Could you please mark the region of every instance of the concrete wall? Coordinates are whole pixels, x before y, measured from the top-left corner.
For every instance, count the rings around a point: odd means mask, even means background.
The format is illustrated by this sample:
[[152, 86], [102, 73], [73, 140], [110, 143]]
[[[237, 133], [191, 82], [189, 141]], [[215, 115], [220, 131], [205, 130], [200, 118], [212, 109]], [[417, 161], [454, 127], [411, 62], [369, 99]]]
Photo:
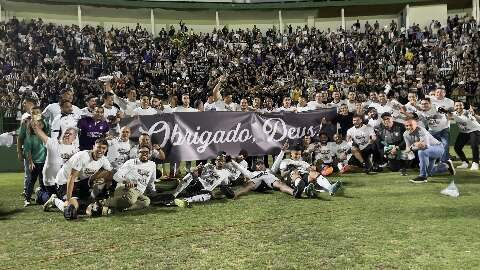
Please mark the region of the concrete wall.
[[[82, 6], [82, 24], [99, 25], [109, 28], [113, 26], [118, 27], [133, 27], [138, 23], [150, 31], [150, 9], [129, 9], [109, 8]], [[8, 17], [16, 16], [21, 19], [29, 19], [42, 17], [43, 21], [69, 25], [77, 23], [77, 5], [53, 5], [13, 2], [7, 2], [2, 8], [8, 10]], [[180, 10], [154, 9], [156, 33], [162, 28], [167, 28], [172, 25], [178, 28], [178, 23], [181, 19], [192, 29], [197, 32], [210, 32], [216, 27], [215, 10]], [[316, 8], [299, 10], [282, 10], [283, 25], [285, 27], [291, 24], [294, 28], [298, 26], [310, 25], [322, 30], [337, 30], [341, 25], [340, 8], [331, 7], [320, 9]], [[231, 29], [246, 28], [251, 28], [255, 25], [264, 32], [274, 26], [279, 27], [278, 10], [219, 10], [220, 26], [228, 25]], [[402, 26], [402, 8], [391, 8], [387, 11], [380, 6], [376, 6], [369, 9], [356, 10], [356, 8], [345, 8], [346, 29], [350, 29], [351, 25], [359, 18], [362, 30], [367, 19], [372, 26], [377, 19], [382, 28], [393, 20]], [[417, 23], [423, 26], [429, 25], [432, 19], [438, 20], [444, 24], [448, 15], [458, 15], [471, 14], [471, 9], [465, 9], [447, 10], [447, 4], [438, 4], [422, 6], [410, 6], [409, 12], [410, 24]]]
[[446, 25], [447, 19], [447, 4], [440, 4], [438, 5], [414, 6], [410, 6], [409, 11], [409, 17], [410, 26], [414, 24], [419, 24], [420, 27], [429, 26], [432, 20], [438, 20], [442, 25]]

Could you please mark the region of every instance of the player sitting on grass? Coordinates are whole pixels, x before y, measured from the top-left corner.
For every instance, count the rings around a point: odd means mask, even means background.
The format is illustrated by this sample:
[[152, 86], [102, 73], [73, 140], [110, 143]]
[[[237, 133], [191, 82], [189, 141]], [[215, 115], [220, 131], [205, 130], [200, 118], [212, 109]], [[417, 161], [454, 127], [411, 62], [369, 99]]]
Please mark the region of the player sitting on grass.
[[[77, 219], [79, 210], [85, 209], [91, 199], [92, 191], [93, 190], [99, 190], [105, 188], [112, 180], [111, 165], [105, 156], [105, 154], [108, 149], [108, 144], [106, 140], [102, 139], [98, 139], [95, 143], [92, 150], [87, 150], [81, 151], [72, 156], [61, 168], [57, 175], [57, 183], [65, 183], [66, 187], [65, 196], [65, 201], [59, 199], [54, 193], [46, 203], [44, 209], [47, 210], [55, 205], [64, 213], [64, 217], [68, 220]], [[61, 194], [60, 198], [64, 197]], [[89, 188], [92, 186], [92, 190]]]
[[127, 161], [120, 167], [113, 177], [118, 184], [114, 192], [114, 196], [102, 201], [90, 204], [87, 210], [87, 215], [94, 216], [98, 216], [106, 213], [105, 206], [112, 210], [135, 210], [145, 208], [150, 205], [150, 200], [144, 193], [148, 186], [151, 190], [155, 190], [154, 182], [156, 178], [156, 166], [154, 162], [149, 160], [151, 153], [151, 146], [147, 144], [138, 146], [138, 157]]

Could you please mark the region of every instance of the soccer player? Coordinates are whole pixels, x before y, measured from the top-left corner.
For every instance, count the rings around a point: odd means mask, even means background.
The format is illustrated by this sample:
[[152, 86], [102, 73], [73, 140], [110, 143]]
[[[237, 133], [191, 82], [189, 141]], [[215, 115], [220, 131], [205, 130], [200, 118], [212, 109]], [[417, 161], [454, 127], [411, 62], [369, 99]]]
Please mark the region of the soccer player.
[[126, 127], [121, 128], [120, 135], [119, 137], [114, 137], [107, 139], [109, 146], [107, 157], [111, 164], [114, 171], [121, 167], [126, 161], [130, 159], [130, 157], [132, 146], [130, 139], [131, 132], [130, 128], [125, 126]]
[[[40, 123], [37, 121], [32, 121], [32, 129], [45, 145], [47, 150], [45, 163], [43, 169], [43, 179], [45, 190], [40, 190], [37, 194], [37, 203], [44, 204], [53, 194], [58, 195], [56, 184], [56, 175], [61, 168], [73, 155], [79, 151], [78, 145], [74, 144], [77, 135], [76, 128], [68, 128], [63, 134], [61, 140], [52, 137], [48, 137], [41, 127]], [[45, 206], [43, 210], [47, 210]]]
[[408, 119], [405, 123], [406, 130], [403, 135], [406, 145], [406, 151], [417, 151], [420, 163], [420, 175], [410, 180], [413, 183], [426, 183], [429, 176], [433, 176], [436, 172], [440, 173], [447, 170], [444, 166], [434, 168], [435, 160], [440, 159], [444, 153], [444, 148], [441, 142], [433, 137], [426, 129], [418, 126], [416, 119]]
[[230, 162], [243, 174], [246, 180], [246, 185], [236, 192], [234, 198], [236, 199], [241, 196], [252, 191], [259, 190], [264, 189], [262, 188], [276, 189], [293, 196], [298, 199], [301, 195], [298, 189], [296, 191], [281, 181], [273, 174], [271, 170], [266, 168], [263, 161], [257, 161], [255, 165], [255, 170], [256, 171], [252, 172], [235, 161]]
[[464, 104], [458, 101], [454, 103], [455, 111], [449, 114], [451, 118], [455, 120], [458, 125], [460, 131], [457, 137], [454, 148], [456, 153], [457, 153], [462, 161], [462, 164], [456, 168], [467, 169], [469, 166], [468, 160], [463, 151], [463, 147], [467, 144], [470, 143], [472, 151], [472, 161], [471, 170], [479, 170], [479, 155], [480, 133], [480, 117], [476, 115], [474, 111], [472, 106], [470, 106], [470, 111], [464, 110]]
[[212, 191], [216, 188], [222, 185], [221, 191], [229, 198], [233, 198], [234, 194], [232, 190], [227, 187], [231, 174], [225, 167], [225, 162], [226, 160], [224, 155], [220, 154], [215, 158], [215, 165], [210, 163], [198, 166], [185, 176], [181, 181], [173, 193], [173, 195], [176, 199], [181, 193], [184, 193], [184, 200], [190, 203], [207, 201], [213, 198]]
[[449, 157], [449, 134], [450, 136], [449, 127], [449, 122], [444, 110], [441, 109], [439, 110], [433, 106], [429, 98], [423, 98], [421, 101], [422, 110], [417, 112], [420, 120], [424, 122], [425, 126], [428, 127], [428, 131], [432, 134], [434, 138], [438, 140], [442, 143], [444, 147], [444, 152], [441, 161], [447, 165], [452, 174], [455, 174], [455, 170], [452, 162]]
[[[43, 117], [47, 120], [49, 125], [51, 125], [53, 121], [57, 116], [61, 114], [61, 110], [60, 103], [62, 101], [67, 101], [71, 103], [72, 104], [73, 100], [74, 93], [72, 89], [71, 89], [65, 88], [67, 89], [63, 89], [60, 93], [60, 97], [59, 102], [55, 103], [52, 103], [47, 106], [42, 113]], [[80, 116], [82, 113], [80, 109], [76, 106], [72, 105], [72, 110], [73, 114]]]
[[60, 103], [61, 113], [54, 118], [52, 122], [51, 129], [51, 137], [57, 139], [61, 138], [63, 134], [62, 133], [69, 128], [73, 128], [77, 127], [77, 124], [80, 118], [80, 115], [73, 114], [73, 110], [72, 103], [66, 100], [62, 100]]
[[[376, 135], [373, 128], [367, 125], [363, 125], [362, 116], [357, 114], [353, 118], [353, 127], [348, 130], [346, 139], [348, 143], [352, 144], [352, 151], [353, 157], [349, 160], [349, 164], [358, 166], [362, 167], [367, 174], [372, 171], [376, 171], [378, 167], [378, 163], [380, 159], [379, 155], [380, 155], [375, 146]], [[373, 158], [373, 167], [370, 163], [370, 159], [371, 155]]]
[[[112, 180], [111, 165], [105, 155], [108, 149], [108, 143], [105, 139], [100, 139], [95, 142], [92, 150], [87, 150], [81, 151], [72, 156], [61, 168], [56, 177], [57, 185], [62, 186], [58, 189], [62, 189], [66, 187], [65, 194], [65, 200], [59, 199], [64, 196], [55, 197], [47, 202], [46, 210], [54, 204], [64, 213], [64, 217], [68, 220], [77, 218], [80, 206], [86, 206], [91, 194], [90, 187], [90, 182], [101, 175], [105, 183]], [[105, 171], [100, 171], [101, 168]]]
[[141, 209], [150, 206], [150, 199], [144, 194], [147, 188], [155, 190], [154, 182], [156, 178], [156, 166], [154, 162], [149, 160], [152, 151], [151, 146], [147, 144], [148, 145], [141, 145], [138, 149], [138, 157], [127, 161], [122, 165], [114, 175], [113, 178], [118, 184], [115, 190], [114, 196], [107, 199], [102, 205], [111, 208], [121, 210], [132, 210]]

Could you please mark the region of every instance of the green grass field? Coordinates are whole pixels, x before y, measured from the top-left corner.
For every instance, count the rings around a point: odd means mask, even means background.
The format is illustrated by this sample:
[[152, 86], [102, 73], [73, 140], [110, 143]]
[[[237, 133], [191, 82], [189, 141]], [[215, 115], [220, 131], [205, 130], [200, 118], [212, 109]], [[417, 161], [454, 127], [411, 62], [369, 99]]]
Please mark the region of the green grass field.
[[439, 193], [453, 177], [432, 177], [430, 183], [415, 185], [408, 182], [409, 177], [402, 177], [397, 173], [384, 173], [372, 176], [353, 174], [342, 177], [347, 187], [344, 197], [330, 197], [323, 193], [319, 199], [294, 199], [277, 191], [266, 194], [253, 193], [236, 201], [224, 200], [195, 205], [188, 209], [156, 207], [134, 212], [125, 212], [108, 217], [67, 222], [59, 212], [43, 213], [40, 206], [24, 207], [20, 195], [23, 184], [22, 173], [0, 174], [0, 207], [3, 212], [0, 222], [0, 269], [480, 269], [480, 196], [480, 173], [463, 170], [455, 178], [461, 194], [459, 198], [447, 197]]

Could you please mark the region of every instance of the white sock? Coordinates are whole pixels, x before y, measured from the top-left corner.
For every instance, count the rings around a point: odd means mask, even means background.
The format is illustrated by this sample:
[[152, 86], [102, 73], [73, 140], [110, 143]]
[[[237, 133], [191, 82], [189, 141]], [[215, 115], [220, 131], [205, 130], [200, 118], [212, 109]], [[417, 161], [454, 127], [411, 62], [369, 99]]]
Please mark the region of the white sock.
[[185, 198], [185, 200], [191, 203], [198, 202], [203, 202], [207, 201], [211, 199], [211, 195], [209, 194], [203, 194], [199, 195], [196, 195], [191, 197]]
[[55, 198], [54, 201], [55, 204], [58, 209], [63, 212], [64, 210], [64, 208], [65, 202], [57, 198]]
[[324, 176], [320, 175], [319, 175], [316, 180], [316, 183], [321, 187], [327, 190], [330, 190], [332, 185], [331, 184]]

